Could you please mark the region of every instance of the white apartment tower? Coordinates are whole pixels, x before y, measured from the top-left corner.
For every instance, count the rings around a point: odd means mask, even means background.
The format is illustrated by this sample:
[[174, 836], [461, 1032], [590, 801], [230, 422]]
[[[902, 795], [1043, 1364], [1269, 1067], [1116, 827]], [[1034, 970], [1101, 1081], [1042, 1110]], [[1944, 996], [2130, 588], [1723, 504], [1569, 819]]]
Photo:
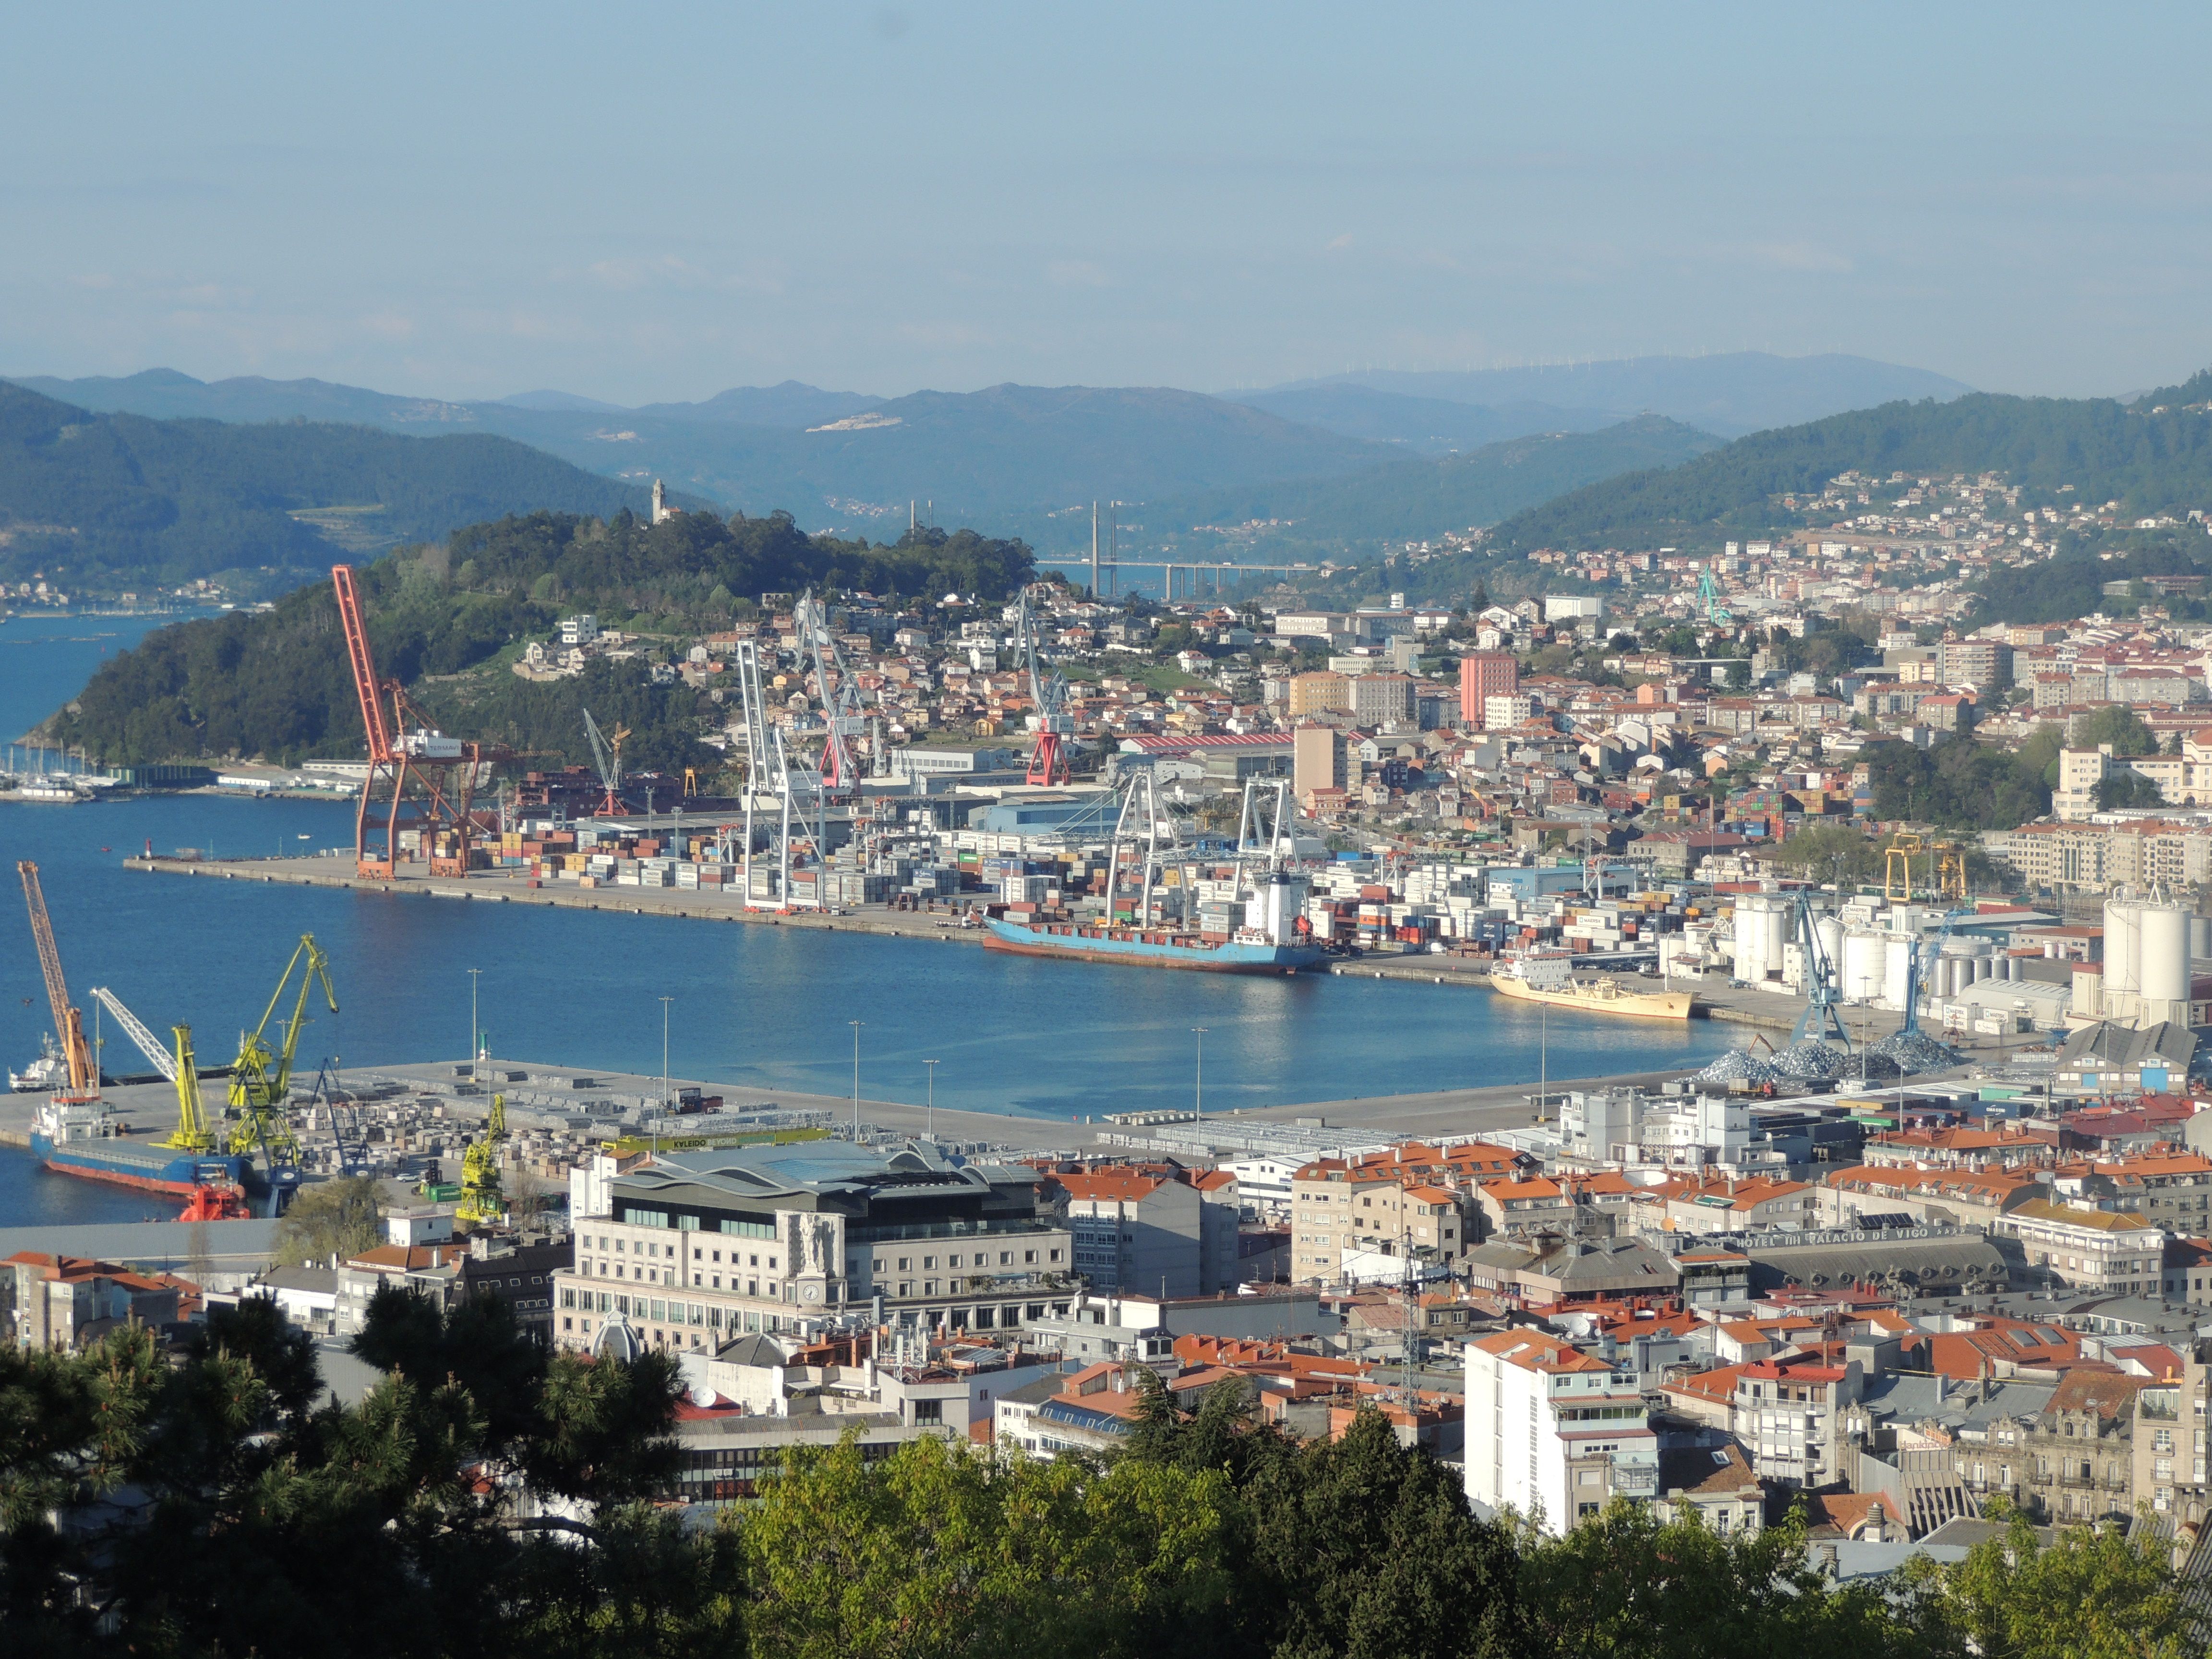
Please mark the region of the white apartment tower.
[[1542, 1331], [1523, 1326], [1477, 1340], [1466, 1348], [1465, 1489], [1469, 1500], [1498, 1510], [1510, 1507], [1556, 1534], [1596, 1513], [1615, 1495], [1649, 1500], [1657, 1493], [1657, 1444], [1635, 1378]]

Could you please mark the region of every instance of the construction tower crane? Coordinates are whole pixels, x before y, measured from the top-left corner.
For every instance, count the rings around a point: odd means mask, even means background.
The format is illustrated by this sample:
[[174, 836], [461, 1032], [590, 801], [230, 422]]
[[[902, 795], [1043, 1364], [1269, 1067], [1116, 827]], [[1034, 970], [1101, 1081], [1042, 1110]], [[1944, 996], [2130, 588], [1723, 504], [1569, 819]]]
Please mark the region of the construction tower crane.
[[487, 1224], [502, 1223], [507, 1216], [498, 1160], [498, 1147], [507, 1136], [503, 1095], [495, 1093], [484, 1136], [469, 1145], [463, 1152], [462, 1191], [455, 1218], [461, 1221]]
[[36, 863], [21, 860], [17, 866], [26, 896], [31, 926], [58, 1040], [62, 1048], [69, 1075], [68, 1096], [80, 1103], [99, 1097], [98, 1075], [84, 1034], [81, 1011], [71, 1006]]
[[[428, 832], [433, 842], [425, 850], [433, 876], [461, 877], [469, 868], [473, 787], [483, 761], [507, 754], [443, 735], [411, 704], [399, 682], [380, 678], [368, 641], [353, 568], [341, 563], [331, 573], [349, 661], [363, 721], [368, 762], [356, 812], [356, 867], [361, 876], [388, 879], [395, 874], [403, 827]], [[371, 840], [381, 833], [381, 851], [372, 852]]]
[[1070, 768], [1063, 741], [1073, 734], [1073, 721], [1065, 710], [1069, 690], [1064, 674], [1056, 671], [1048, 685], [1042, 682], [1039, 669], [1035, 623], [1030, 605], [1027, 586], [1020, 592], [1017, 619], [1017, 649], [1023, 658], [1034, 711], [1026, 722], [1036, 737], [1024, 781], [1030, 785], [1064, 785], [1069, 781]]
[[[312, 986], [319, 980], [329, 1011], [335, 1015], [339, 1008], [328, 971], [328, 958], [311, 934], [303, 934], [276, 986], [258, 1027], [250, 1034], [242, 1033], [228, 1091], [228, 1104], [234, 1117], [228, 1150], [234, 1153], [245, 1153], [258, 1144], [268, 1152], [273, 1166], [298, 1164], [299, 1146], [281, 1110], [289, 1094], [299, 1039], [307, 1020], [306, 1007]], [[290, 1020], [284, 1023], [281, 1047], [272, 1051], [267, 1032], [295, 969], [302, 969]]]
[[624, 809], [621, 796], [623, 777], [621, 759], [623, 744], [632, 734], [630, 729], [617, 725], [611, 735], [604, 734], [586, 707], [582, 711], [584, 723], [605, 793], [601, 810], [604, 816], [619, 815]]

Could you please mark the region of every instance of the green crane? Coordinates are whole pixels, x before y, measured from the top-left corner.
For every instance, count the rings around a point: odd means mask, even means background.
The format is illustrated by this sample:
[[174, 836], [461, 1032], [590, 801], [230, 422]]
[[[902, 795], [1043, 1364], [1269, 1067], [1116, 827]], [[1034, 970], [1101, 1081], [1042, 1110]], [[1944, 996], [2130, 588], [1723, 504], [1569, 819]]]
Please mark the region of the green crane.
[[[311, 988], [319, 980], [331, 1013], [338, 1012], [338, 1004], [328, 972], [328, 959], [311, 934], [303, 934], [275, 990], [260, 1022], [251, 1034], [242, 1034], [230, 1081], [228, 1104], [234, 1117], [228, 1148], [234, 1154], [250, 1153], [257, 1146], [265, 1147], [272, 1161], [297, 1164], [299, 1146], [281, 1111], [287, 1097]], [[266, 1036], [295, 969], [301, 969], [290, 1019], [283, 1024], [281, 1047], [272, 1049]]]

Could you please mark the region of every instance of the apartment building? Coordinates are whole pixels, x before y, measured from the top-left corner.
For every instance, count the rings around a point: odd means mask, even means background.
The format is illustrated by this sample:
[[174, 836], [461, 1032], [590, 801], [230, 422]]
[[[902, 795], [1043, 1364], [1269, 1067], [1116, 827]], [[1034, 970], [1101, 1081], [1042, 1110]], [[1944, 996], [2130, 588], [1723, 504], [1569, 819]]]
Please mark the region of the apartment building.
[[2158, 1295], [2162, 1285], [2163, 1232], [2160, 1226], [2136, 1215], [2036, 1200], [2019, 1205], [1999, 1218], [1994, 1231], [2019, 1239], [2030, 1267], [2052, 1281], [2094, 1295]]
[[1413, 722], [1416, 680], [1403, 673], [1370, 673], [1352, 677], [1348, 686], [1349, 707], [1355, 720], [1362, 726], [1403, 726]]
[[1212, 1287], [1201, 1285], [1203, 1202], [1195, 1187], [1170, 1178], [1126, 1170], [1108, 1169], [1087, 1173], [1056, 1173], [1049, 1178], [1064, 1194], [1073, 1269], [1095, 1290], [1109, 1294], [1127, 1290], [1176, 1297], [1195, 1295]]
[[1328, 712], [1349, 713], [1353, 709], [1352, 677], [1331, 671], [1319, 671], [1291, 676], [1289, 684], [1289, 713], [1293, 719]]
[[[2135, 1446], [2137, 1397], [2148, 1379], [2115, 1372], [2073, 1368], [2064, 1373], [2023, 1443], [2025, 1506], [2042, 1519], [2065, 1524], [2106, 1517], [2126, 1518], [2135, 1515]], [[2170, 1439], [2179, 1426], [2178, 1421], [2167, 1431]]]
[[1464, 1480], [1468, 1498], [1494, 1510], [1510, 1507], [1556, 1534], [1596, 1513], [1615, 1495], [1648, 1501], [1658, 1496], [1658, 1443], [1635, 1378], [1546, 1332], [1522, 1327], [1475, 1340], [1466, 1346]]
[[1856, 1360], [1839, 1366], [1790, 1358], [1746, 1364], [1736, 1374], [1733, 1403], [1734, 1431], [1749, 1454], [1754, 1469], [1762, 1478], [1795, 1487], [1818, 1488], [1842, 1474], [1844, 1410], [1862, 1397], [1863, 1376]]
[[1066, 1311], [1073, 1293], [1071, 1234], [1031, 1169], [989, 1165], [950, 1166], [911, 1148], [888, 1157], [842, 1143], [813, 1142], [664, 1155], [606, 1182], [606, 1211], [575, 1218], [575, 1264], [556, 1276], [558, 1344], [589, 1351], [618, 1324], [641, 1346], [710, 1350], [745, 1332], [805, 1332], [823, 1317], [872, 1302], [884, 1320], [959, 1330], [1005, 1330]]
[[1291, 1178], [1291, 1277], [1295, 1283], [1330, 1283], [1340, 1278], [1347, 1255], [1370, 1254], [1413, 1257], [1445, 1265], [1459, 1261], [1475, 1241], [1477, 1228], [1465, 1194], [1426, 1174], [1394, 1163], [1351, 1164], [1343, 1159], [1322, 1158], [1301, 1167]]
[[1519, 690], [1518, 661], [1510, 653], [1486, 651], [1469, 653], [1460, 660], [1460, 718], [1465, 725], [1486, 727], [1488, 699], [1493, 696], [1510, 697]]

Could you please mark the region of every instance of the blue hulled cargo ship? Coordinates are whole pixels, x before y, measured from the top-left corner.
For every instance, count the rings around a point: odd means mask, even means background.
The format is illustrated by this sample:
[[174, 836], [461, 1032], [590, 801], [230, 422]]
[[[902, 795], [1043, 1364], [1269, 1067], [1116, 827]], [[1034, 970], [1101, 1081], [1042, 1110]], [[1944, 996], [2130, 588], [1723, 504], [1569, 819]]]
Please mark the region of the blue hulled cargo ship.
[[190, 1199], [200, 1188], [213, 1187], [239, 1188], [245, 1181], [248, 1162], [246, 1157], [177, 1150], [117, 1134], [98, 1103], [56, 1099], [40, 1113], [29, 1136], [30, 1151], [44, 1167], [53, 1172]]
[[1322, 959], [1326, 950], [1317, 944], [1272, 944], [1263, 938], [1213, 939], [1200, 935], [1048, 921], [1022, 922], [994, 918], [988, 920], [986, 947], [1020, 953], [1144, 966], [1231, 973], [1294, 973]]

